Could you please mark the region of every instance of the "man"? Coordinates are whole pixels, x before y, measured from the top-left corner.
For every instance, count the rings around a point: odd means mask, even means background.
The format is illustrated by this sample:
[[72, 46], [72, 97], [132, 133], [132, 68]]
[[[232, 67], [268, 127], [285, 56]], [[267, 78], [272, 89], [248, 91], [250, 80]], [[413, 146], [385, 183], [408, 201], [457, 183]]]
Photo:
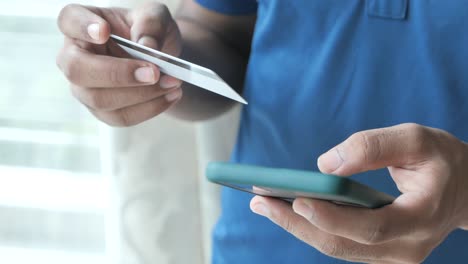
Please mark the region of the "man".
[[153, 2], [134, 10], [108, 9], [70, 5], [61, 12], [58, 25], [66, 37], [64, 48], [58, 56], [58, 64], [71, 81], [73, 94], [99, 119], [111, 125], [122, 126], [134, 125], [166, 111], [183, 119], [196, 120], [207, 119], [228, 109], [231, 103], [221, 97], [192, 88], [169, 76], [161, 76], [156, 66], [141, 61], [119, 58], [126, 56], [113, 42], [107, 42], [110, 32], [212, 68], [243, 93], [250, 104], [244, 107], [237, 144], [232, 157], [232, 162], [312, 170], [344, 176], [370, 171], [357, 176], [360, 181], [398, 197], [393, 204], [376, 210], [348, 207], [310, 199], [297, 199], [292, 206], [279, 200], [255, 197], [250, 202], [250, 208], [265, 219], [248, 211], [251, 195], [224, 188], [222, 195], [223, 212], [213, 234], [214, 263], [342, 263], [334, 258], [357, 262], [404, 263], [463, 263], [468, 256], [468, 219], [468, 145], [462, 141], [468, 139], [468, 36], [466, 32], [468, 4], [464, 1], [368, 0], [299, 0], [295, 1], [265, 0], [185, 0], [174, 21], [165, 7]]

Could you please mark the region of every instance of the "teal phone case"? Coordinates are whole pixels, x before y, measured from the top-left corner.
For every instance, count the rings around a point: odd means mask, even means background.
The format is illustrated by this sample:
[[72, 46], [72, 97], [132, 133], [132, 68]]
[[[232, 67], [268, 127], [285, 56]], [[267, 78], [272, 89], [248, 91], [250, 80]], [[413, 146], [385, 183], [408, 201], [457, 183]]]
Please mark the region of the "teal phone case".
[[209, 181], [240, 190], [260, 195], [281, 198], [290, 201], [297, 197], [307, 197], [332, 201], [337, 203], [372, 208], [378, 208], [393, 202], [394, 197], [382, 192], [373, 189], [367, 186], [345, 177], [324, 174], [319, 172], [274, 168], [219, 162], [210, 162], [206, 169], [206, 175]]

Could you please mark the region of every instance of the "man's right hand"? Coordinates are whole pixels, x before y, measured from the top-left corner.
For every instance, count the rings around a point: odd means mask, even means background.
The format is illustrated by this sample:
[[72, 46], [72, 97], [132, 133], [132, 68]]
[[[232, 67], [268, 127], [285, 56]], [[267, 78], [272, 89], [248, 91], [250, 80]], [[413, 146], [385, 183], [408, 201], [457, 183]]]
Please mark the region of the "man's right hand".
[[109, 39], [110, 32], [152, 48], [158, 49], [175, 56], [179, 55], [181, 51], [181, 37], [177, 25], [164, 5], [152, 2], [131, 10], [116, 8], [101, 8], [77, 5], [67, 5], [61, 12], [58, 19], [58, 26], [65, 36], [65, 42], [57, 58], [57, 64], [71, 83], [71, 89], [74, 96], [87, 107], [98, 119], [112, 126], [131, 126], [149, 119], [161, 113], [179, 101], [182, 95], [181, 81], [172, 77], [160, 74], [159, 69], [153, 64], [143, 61], [132, 59], [118, 46]]

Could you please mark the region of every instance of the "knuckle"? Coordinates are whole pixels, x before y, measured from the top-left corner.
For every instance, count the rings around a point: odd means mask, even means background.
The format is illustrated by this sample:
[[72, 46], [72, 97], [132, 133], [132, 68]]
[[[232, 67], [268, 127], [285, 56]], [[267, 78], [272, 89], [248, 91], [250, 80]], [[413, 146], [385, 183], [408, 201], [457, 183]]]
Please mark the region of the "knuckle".
[[170, 11], [168, 7], [167, 6], [167, 5], [161, 3], [157, 3], [155, 6], [155, 10], [158, 11], [156, 12], [162, 16], [167, 17], [165, 16], [170, 16]]
[[137, 9], [140, 15], [139, 20], [144, 23], [149, 24], [153, 27], [158, 27], [155, 29], [161, 29], [165, 27], [171, 19], [170, 11], [166, 4], [159, 3], [149, 2]]
[[66, 78], [72, 83], [78, 83], [80, 79], [81, 71], [79, 61], [78, 49], [73, 46], [68, 48], [62, 53], [60, 60], [61, 68]]
[[[164, 37], [165, 30], [165, 26], [164, 19], [159, 16], [158, 16], [156, 20], [154, 17], [147, 17], [143, 18], [141, 22], [142, 24], [151, 25], [151, 30], [152, 28], [153, 32], [156, 32], [156, 36], [157, 38]], [[132, 28], [131, 30], [132, 34], [136, 34], [135, 35], [139, 32], [139, 29], [137, 28]]]
[[381, 155], [381, 144], [378, 138], [365, 131], [364, 131], [353, 134], [350, 138], [351, 146], [353, 149], [357, 149], [359, 154], [364, 161], [368, 162], [372, 162], [379, 159]]
[[134, 89], [133, 94], [133, 95], [135, 99], [134, 100], [141, 103], [146, 102], [154, 102], [152, 105], [153, 108], [159, 108], [161, 105], [161, 100], [159, 100], [164, 93], [166, 91], [162, 91], [154, 86], [145, 86], [143, 87], [139, 87], [138, 89]]
[[68, 18], [68, 14], [74, 10], [78, 5], [76, 4], [67, 4], [67, 5], [63, 7], [59, 13], [57, 20], [58, 25], [60, 29], [61, 29], [64, 23]]
[[289, 217], [281, 217], [278, 219], [281, 219], [279, 224], [288, 232], [292, 234], [295, 234], [295, 226], [291, 218]]
[[368, 229], [364, 236], [364, 243], [367, 244], [375, 244], [383, 242], [386, 238], [388, 233], [388, 231], [385, 225], [381, 224], [378, 224]]
[[111, 64], [111, 67], [108, 72], [108, 79], [113, 86], [118, 86], [122, 85], [125, 81], [124, 79], [127, 75], [122, 73], [124, 73], [130, 70], [127, 68], [129, 67], [123, 66], [120, 64], [114, 63], [116, 64]]
[[157, 4], [156, 6], [155, 4], [154, 10], [157, 15], [158, 18], [160, 18], [156, 21], [155, 26], [158, 26], [158, 29], [162, 30], [166, 28], [168, 24], [168, 23], [171, 19], [171, 15], [169, 10], [167, 6], [164, 4]]
[[411, 132], [414, 137], [419, 138], [424, 138], [429, 135], [428, 131], [426, 128], [426, 127], [413, 123], [406, 123], [408, 124], [403, 124], [406, 126], [407, 130]]
[[401, 125], [403, 129], [405, 129], [411, 131], [420, 131], [424, 130], [424, 127], [416, 123], [405, 123]]
[[71, 84], [69, 87], [72, 95], [74, 97], [82, 103], [85, 104], [82, 99], [82, 95], [83, 91], [84, 88]]
[[296, 234], [296, 224], [292, 215], [283, 209], [273, 211], [271, 216], [271, 220], [276, 223], [288, 232], [294, 235]]
[[335, 239], [328, 239], [330, 240], [326, 240], [319, 242], [316, 248], [321, 252], [326, 255], [333, 257], [338, 257], [336, 258], [344, 257], [345, 253], [344, 247]]
[[411, 142], [412, 150], [413, 151], [417, 153], [423, 153], [432, 149], [433, 141], [429, 139], [431, 137], [431, 133], [430, 130], [423, 126], [413, 123], [407, 123], [402, 125], [404, 130], [408, 131], [409, 137], [409, 142]]
[[138, 102], [142, 102], [151, 98], [158, 94], [159, 91], [152, 86], [146, 86], [148, 87], [143, 87], [135, 89], [134, 90], [134, 95]]
[[94, 89], [90, 90], [88, 90], [87, 103], [88, 106], [94, 109], [105, 110], [111, 108], [112, 104], [112, 101], [109, 96], [105, 96], [102, 92]]
[[128, 127], [132, 126], [136, 124], [131, 117], [131, 115], [127, 109], [120, 109], [122, 110], [118, 110], [115, 117], [115, 121], [114, 124], [118, 126], [124, 127]]

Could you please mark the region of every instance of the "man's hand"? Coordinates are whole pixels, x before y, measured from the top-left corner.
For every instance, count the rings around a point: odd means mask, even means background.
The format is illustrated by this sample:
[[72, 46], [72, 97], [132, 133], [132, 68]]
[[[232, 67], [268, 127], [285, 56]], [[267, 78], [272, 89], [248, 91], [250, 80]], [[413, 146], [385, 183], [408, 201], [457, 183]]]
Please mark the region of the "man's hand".
[[61, 12], [58, 19], [58, 26], [65, 36], [65, 44], [57, 58], [57, 63], [71, 83], [72, 94], [87, 107], [100, 120], [110, 125], [117, 126], [127, 126], [134, 125], [158, 115], [176, 103], [182, 97], [181, 81], [169, 76], [161, 76], [157, 67], [150, 63], [132, 59], [112, 41], [108, 41], [110, 33], [112, 33], [173, 55], [178, 56], [181, 51], [181, 39], [178, 27], [172, 18], [167, 8], [163, 5], [152, 2], [141, 6], [132, 11], [125, 9], [113, 8], [109, 9], [76, 5], [68, 5]]
[[267, 217], [300, 239], [324, 253], [334, 257], [351, 261], [379, 263], [420, 263], [429, 255], [432, 250], [444, 240], [449, 233], [455, 229], [468, 227], [468, 145], [443, 131], [413, 124], [405, 124], [397, 126], [360, 132], [355, 134], [317, 159], [321, 172], [345, 176], [365, 171], [387, 167], [398, 188], [402, 193], [392, 204], [375, 210], [338, 205], [328, 202], [303, 198], [296, 199], [292, 207], [286, 203], [273, 198], [254, 197], [251, 202], [251, 210]]

